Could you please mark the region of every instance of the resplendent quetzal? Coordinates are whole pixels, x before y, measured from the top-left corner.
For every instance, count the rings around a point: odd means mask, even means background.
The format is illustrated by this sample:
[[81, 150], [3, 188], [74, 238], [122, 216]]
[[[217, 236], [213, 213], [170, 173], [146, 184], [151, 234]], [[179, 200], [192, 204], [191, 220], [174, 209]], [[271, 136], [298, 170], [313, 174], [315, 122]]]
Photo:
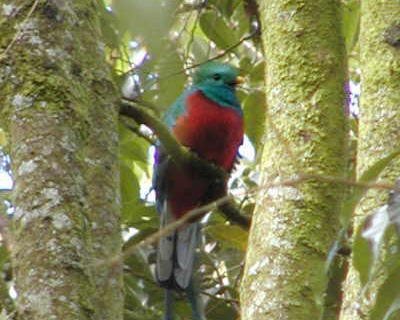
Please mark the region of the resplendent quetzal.
[[[165, 117], [165, 122], [178, 141], [200, 157], [215, 164], [229, 173], [233, 167], [238, 151], [243, 139], [243, 120], [241, 107], [235, 93], [235, 88], [239, 78], [236, 69], [229, 64], [210, 62], [199, 67], [194, 76], [193, 85], [183, 93], [169, 109]], [[167, 224], [181, 217], [189, 211], [216, 199], [222, 193], [216, 192], [212, 181], [192, 168], [188, 167], [179, 167], [166, 155], [161, 146], [156, 149], [153, 183], [156, 193], [156, 200], [157, 208], [160, 214], [161, 228]], [[156, 274], [157, 280], [161, 286], [166, 288], [166, 303], [165, 320], [173, 320], [173, 290], [185, 290], [192, 307], [193, 319], [198, 320], [204, 319], [197, 290], [193, 282], [193, 268], [199, 235], [199, 222], [192, 222], [159, 239], [156, 268]]]

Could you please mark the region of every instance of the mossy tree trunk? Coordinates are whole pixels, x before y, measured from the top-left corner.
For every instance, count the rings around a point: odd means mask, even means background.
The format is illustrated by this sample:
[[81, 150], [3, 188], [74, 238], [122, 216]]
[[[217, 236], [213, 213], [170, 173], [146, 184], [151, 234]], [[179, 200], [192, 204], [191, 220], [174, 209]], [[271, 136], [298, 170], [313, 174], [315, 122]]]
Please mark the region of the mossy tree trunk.
[[19, 319], [42, 319], [122, 319], [123, 304], [122, 293], [121, 263], [108, 264], [110, 259], [120, 255], [121, 245], [119, 225], [119, 191], [116, 92], [104, 59], [104, 45], [101, 41], [99, 18], [101, 4], [94, 1], [41, 1], [12, 0], [1, 1], [0, 24], [0, 95], [2, 99], [1, 114], [7, 120], [14, 179], [13, 203], [15, 208], [13, 237], [11, 245], [13, 267], [18, 296], [17, 307]]
[[[344, 110], [344, 84], [346, 71], [344, 44], [340, 31], [340, 1], [303, 1], [272, 0], [259, 1], [263, 26], [263, 42], [266, 54], [267, 116], [267, 132], [262, 160], [263, 182], [276, 184], [261, 192], [252, 223], [241, 294], [242, 320], [285, 319], [301, 320], [319, 319], [323, 303], [323, 292], [325, 288], [324, 263], [339, 228], [338, 213], [344, 187], [340, 184], [324, 182], [323, 177], [343, 177], [346, 157], [346, 128]], [[303, 174], [322, 176], [302, 181]]]
[[[400, 2], [388, 0], [380, 1], [366, 0], [361, 3], [360, 49], [361, 75], [361, 102], [359, 125], [359, 138], [357, 160], [357, 174], [360, 175], [377, 161], [400, 148]], [[340, 319], [353, 320], [369, 318], [369, 311], [373, 305], [377, 287], [385, 277], [383, 268], [380, 276], [375, 282], [370, 284], [369, 290], [361, 291], [359, 276], [355, 268], [350, 268], [344, 287], [344, 303]], [[363, 199], [356, 213], [354, 224], [355, 231], [359, 228], [364, 217], [386, 202], [388, 198], [388, 192], [371, 189]], [[383, 172], [380, 179], [386, 182], [394, 182], [400, 175], [400, 161], [396, 160]]]

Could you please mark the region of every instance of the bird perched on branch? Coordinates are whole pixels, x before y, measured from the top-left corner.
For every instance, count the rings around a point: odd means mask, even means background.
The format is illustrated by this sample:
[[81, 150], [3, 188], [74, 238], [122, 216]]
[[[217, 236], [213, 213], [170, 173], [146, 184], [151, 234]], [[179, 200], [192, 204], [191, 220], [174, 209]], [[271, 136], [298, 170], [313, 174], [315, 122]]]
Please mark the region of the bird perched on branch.
[[[183, 93], [169, 109], [165, 117], [165, 122], [177, 140], [183, 145], [203, 159], [218, 166], [228, 174], [232, 169], [240, 146], [243, 140], [243, 120], [241, 107], [235, 93], [235, 89], [240, 79], [236, 69], [230, 65], [216, 62], [209, 62], [199, 67], [194, 76], [193, 85]], [[188, 165], [184, 167], [178, 166], [165, 152], [161, 145], [156, 150], [153, 182], [156, 193], [157, 210], [160, 212], [161, 228], [170, 223], [179, 219], [191, 210], [213, 201], [223, 194], [226, 187], [226, 181], [219, 183]], [[194, 284], [193, 271], [195, 256], [199, 235], [199, 222], [189, 222], [170, 233], [160, 238], [157, 253], [156, 273], [157, 281], [161, 286], [166, 288], [166, 303], [165, 320], [173, 320], [173, 290], [185, 290], [192, 308], [193, 319], [198, 320], [204, 319], [202, 308], [197, 289]]]

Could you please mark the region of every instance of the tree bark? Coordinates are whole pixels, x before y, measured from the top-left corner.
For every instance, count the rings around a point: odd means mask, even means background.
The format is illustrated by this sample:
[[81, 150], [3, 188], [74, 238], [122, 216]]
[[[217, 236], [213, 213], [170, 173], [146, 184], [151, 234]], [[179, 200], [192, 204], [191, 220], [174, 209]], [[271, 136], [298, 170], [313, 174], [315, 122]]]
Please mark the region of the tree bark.
[[323, 294], [327, 280], [324, 275], [324, 265], [327, 255], [339, 228], [338, 213], [344, 187], [338, 183], [322, 181], [317, 178], [303, 180], [298, 178], [305, 174], [343, 178], [346, 158], [346, 124], [344, 112], [344, 85], [346, 70], [344, 44], [340, 30], [340, 1], [305, 1], [272, 0], [259, 1], [263, 26], [262, 37], [266, 55], [267, 115], [267, 130], [262, 162], [263, 183], [272, 183], [276, 186], [261, 191], [252, 223], [241, 294], [242, 320], [281, 319], [319, 319], [323, 304]]
[[0, 18], [1, 49], [0, 64], [0, 95], [4, 97], [1, 112], [8, 122], [14, 178], [13, 203], [15, 207], [13, 238], [11, 245], [16, 289], [18, 294], [17, 307], [19, 319], [122, 319], [123, 304], [122, 291], [121, 262], [110, 265], [108, 260], [120, 255], [121, 245], [119, 225], [119, 200], [118, 153], [116, 92], [104, 59], [104, 45], [101, 41], [99, 20], [100, 4], [83, 0], [71, 2], [11, 0], [2, 2], [2, 12]]
[[[360, 102], [361, 108], [359, 123], [359, 138], [357, 160], [357, 171], [358, 177], [377, 161], [393, 152], [400, 147], [400, 37], [400, 3], [391, 0], [379, 1], [366, 0], [361, 3], [360, 49], [361, 75], [361, 85], [362, 93]], [[369, 318], [369, 311], [374, 303], [374, 296], [379, 285], [384, 278], [384, 274], [369, 286], [369, 290], [361, 292], [359, 275], [354, 268], [350, 268], [344, 287], [344, 303], [340, 319], [356, 320]], [[371, 213], [388, 200], [388, 192], [374, 190], [370, 190], [362, 200], [357, 210], [354, 220], [354, 229], [358, 229], [365, 216]], [[400, 160], [395, 160], [383, 173], [379, 179], [389, 182], [394, 182], [400, 175]]]

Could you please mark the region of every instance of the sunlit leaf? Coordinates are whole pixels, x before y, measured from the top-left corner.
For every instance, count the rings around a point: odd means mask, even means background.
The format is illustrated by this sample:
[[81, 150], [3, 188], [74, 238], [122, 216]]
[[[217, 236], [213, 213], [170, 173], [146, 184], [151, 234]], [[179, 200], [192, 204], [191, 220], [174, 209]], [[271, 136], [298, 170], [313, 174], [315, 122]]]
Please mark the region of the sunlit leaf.
[[365, 285], [372, 275], [374, 271], [374, 266], [380, 263], [381, 259], [382, 248], [385, 247], [385, 267], [389, 272], [393, 269], [397, 269], [400, 262], [400, 246], [398, 228], [399, 209], [398, 202], [398, 191], [393, 191], [388, 203], [380, 207], [372, 214], [366, 218], [356, 234], [353, 246], [353, 264], [360, 274], [361, 283]]
[[208, 226], [206, 229], [207, 233], [211, 235], [215, 239], [224, 243], [229, 246], [236, 248], [240, 250], [245, 251], [247, 247], [247, 241], [248, 233], [238, 226], [234, 225], [218, 224], [219, 225]]
[[266, 100], [264, 92], [260, 91], [256, 91], [247, 95], [243, 102], [243, 106], [245, 126], [245, 131], [252, 143], [256, 150], [257, 150], [260, 144], [264, 131], [265, 126], [266, 104]]
[[121, 123], [119, 127], [120, 141], [120, 158], [126, 165], [130, 166], [133, 162], [141, 168], [144, 172], [148, 172], [148, 153], [149, 143], [145, 140], [143, 138], [139, 137], [133, 132], [122, 124]]
[[182, 94], [186, 80], [186, 77], [183, 66], [183, 62], [181, 58], [176, 50], [167, 51], [164, 57], [160, 60], [156, 69], [159, 75], [159, 93], [157, 101], [157, 104], [160, 108], [165, 110], [167, 108]]
[[358, 181], [361, 184], [366, 184], [362, 185], [355, 186], [350, 194], [344, 202], [342, 208], [341, 216], [340, 218], [343, 225], [347, 226], [352, 215], [356, 207], [363, 196], [368, 189], [368, 183], [371, 183], [375, 181], [383, 170], [389, 165], [391, 161], [400, 155], [400, 150], [396, 150], [387, 156], [379, 160], [362, 174]]
[[194, 55], [195, 63], [201, 63], [205, 61], [209, 58], [209, 43], [204, 38], [197, 36], [195, 36], [193, 40], [192, 47], [191, 47], [193, 55]]
[[353, 251], [353, 257], [352, 262], [355, 269], [359, 272], [361, 282], [364, 286], [367, 283], [371, 270], [373, 263], [373, 256], [370, 249], [368, 241], [362, 235], [362, 229], [360, 228], [355, 237], [352, 249]]
[[360, 18], [360, 0], [347, 0], [342, 4], [343, 12], [343, 17], [342, 30], [345, 40], [346, 47], [348, 52], [350, 53], [358, 39], [359, 28]]
[[[245, 11], [243, 3], [240, 2], [242, 1], [237, 1], [237, 5], [233, 11], [231, 19], [237, 24], [237, 27], [233, 30], [238, 38], [240, 38], [249, 33], [250, 21]], [[233, 2], [235, 1], [231, 1], [229, 2]]]
[[265, 61], [261, 61], [258, 63], [251, 69], [250, 76], [251, 81], [257, 82], [258, 81], [264, 81], [265, 75]]
[[223, 18], [219, 16], [213, 12], [207, 12], [202, 14], [200, 18], [200, 25], [203, 31], [207, 36], [211, 40], [221, 49], [226, 49], [235, 44], [239, 42], [239, 38], [235, 36], [231, 29], [226, 23]]
[[370, 320], [392, 320], [399, 319], [400, 315], [400, 289], [399, 285], [400, 281], [400, 265], [399, 268], [390, 274], [386, 279], [384, 283], [378, 290], [375, 304], [371, 311]]
[[234, 12], [238, 7], [242, 5], [242, 4], [240, 0], [209, 0], [209, 5], [214, 5], [218, 10], [220, 12], [227, 18], [230, 18]]

